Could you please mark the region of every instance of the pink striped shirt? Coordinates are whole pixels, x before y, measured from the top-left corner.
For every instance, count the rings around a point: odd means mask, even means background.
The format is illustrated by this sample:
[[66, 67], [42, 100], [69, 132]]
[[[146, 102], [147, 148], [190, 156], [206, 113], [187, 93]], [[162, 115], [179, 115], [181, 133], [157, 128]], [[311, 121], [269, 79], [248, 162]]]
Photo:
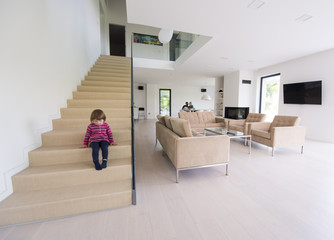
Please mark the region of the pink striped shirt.
[[104, 123], [101, 125], [100, 126], [93, 123], [92, 123], [88, 125], [87, 130], [85, 136], [83, 145], [87, 145], [87, 146], [92, 142], [97, 142], [106, 141], [110, 143], [108, 144], [113, 144], [114, 142], [112, 133], [110, 127], [107, 123]]

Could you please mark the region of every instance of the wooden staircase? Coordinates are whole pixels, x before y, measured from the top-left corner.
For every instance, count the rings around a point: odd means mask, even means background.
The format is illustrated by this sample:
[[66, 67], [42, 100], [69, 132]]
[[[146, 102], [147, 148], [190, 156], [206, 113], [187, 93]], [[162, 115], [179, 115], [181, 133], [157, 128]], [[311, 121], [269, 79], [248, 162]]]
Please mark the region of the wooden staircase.
[[[0, 225], [8, 225], [35, 221], [112, 208], [129, 205], [132, 203], [132, 175], [131, 152], [131, 58], [108, 56], [100, 56], [82, 83], [73, 94], [73, 99], [68, 100], [68, 107], [61, 110], [61, 118], [53, 121], [53, 130], [42, 135], [42, 147], [30, 152], [29, 157], [30, 167], [12, 177], [14, 193], [0, 203]], [[109, 156], [108, 167], [100, 171], [95, 171], [90, 148], [80, 149], [89, 120], [91, 112], [98, 108], [102, 109], [107, 117], [106, 122], [110, 125], [115, 141], [118, 145], [109, 147]]]

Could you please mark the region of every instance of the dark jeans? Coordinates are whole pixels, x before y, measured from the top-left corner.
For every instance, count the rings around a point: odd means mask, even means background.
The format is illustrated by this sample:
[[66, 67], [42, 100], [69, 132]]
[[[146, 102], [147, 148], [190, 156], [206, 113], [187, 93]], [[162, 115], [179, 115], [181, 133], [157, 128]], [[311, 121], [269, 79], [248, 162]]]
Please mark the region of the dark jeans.
[[93, 161], [95, 162], [99, 162], [99, 148], [101, 148], [102, 152], [102, 159], [108, 159], [108, 150], [109, 142], [107, 141], [103, 141], [99, 142], [91, 142], [92, 153]]

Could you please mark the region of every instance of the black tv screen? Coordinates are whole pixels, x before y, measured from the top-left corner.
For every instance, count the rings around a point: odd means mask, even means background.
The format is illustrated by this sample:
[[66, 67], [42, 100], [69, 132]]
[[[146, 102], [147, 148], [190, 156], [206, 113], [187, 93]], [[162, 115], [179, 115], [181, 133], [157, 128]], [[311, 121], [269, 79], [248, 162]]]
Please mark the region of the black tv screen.
[[284, 104], [312, 104], [321, 105], [322, 103], [322, 81], [313, 81], [309, 82], [304, 82], [288, 84], [283, 84], [283, 92]]

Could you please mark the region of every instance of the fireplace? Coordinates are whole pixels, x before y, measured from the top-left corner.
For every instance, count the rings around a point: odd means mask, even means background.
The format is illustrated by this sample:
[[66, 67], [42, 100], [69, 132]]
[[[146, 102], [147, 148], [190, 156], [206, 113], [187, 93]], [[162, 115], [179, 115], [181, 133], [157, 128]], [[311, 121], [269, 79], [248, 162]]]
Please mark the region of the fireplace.
[[225, 118], [236, 119], [246, 119], [248, 115], [249, 111], [249, 107], [225, 107], [225, 112], [224, 116]]

